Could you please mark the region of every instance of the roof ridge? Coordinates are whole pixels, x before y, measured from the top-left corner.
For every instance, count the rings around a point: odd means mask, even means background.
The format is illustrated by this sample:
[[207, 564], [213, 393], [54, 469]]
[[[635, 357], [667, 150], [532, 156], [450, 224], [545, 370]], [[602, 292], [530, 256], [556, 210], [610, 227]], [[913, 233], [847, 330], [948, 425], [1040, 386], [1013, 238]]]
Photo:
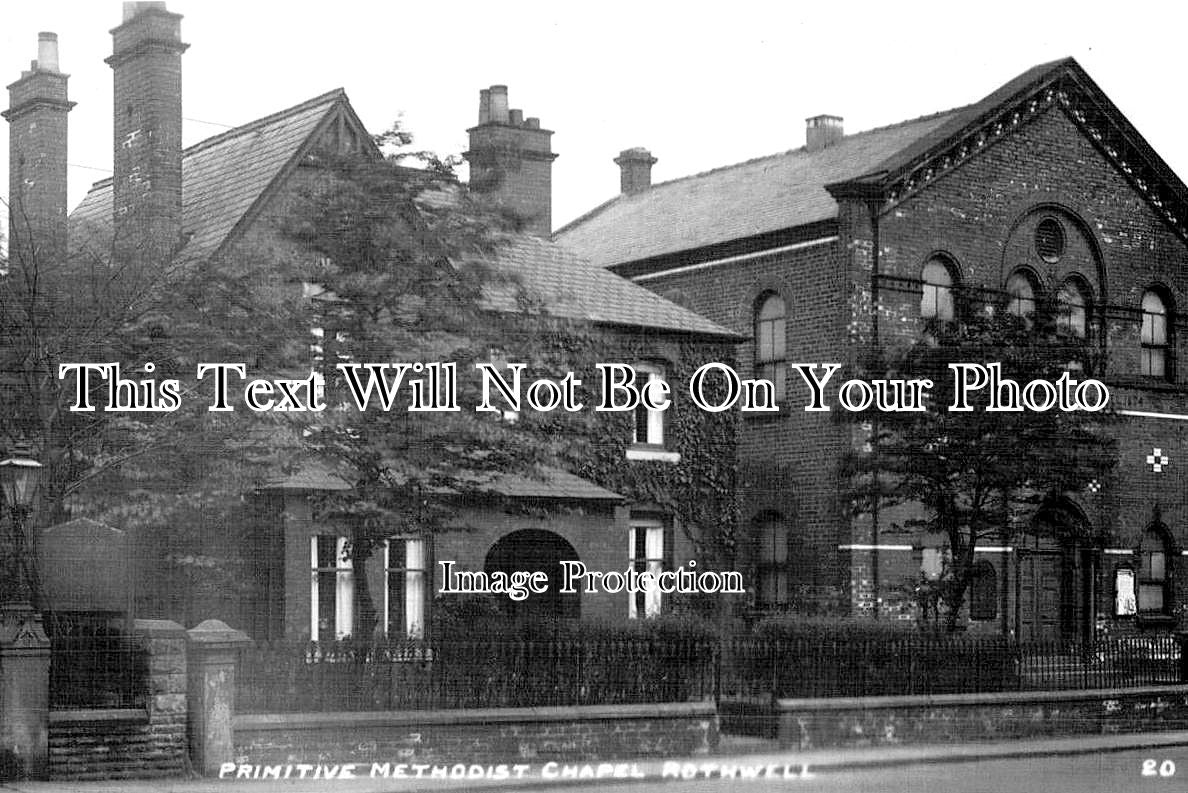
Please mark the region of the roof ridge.
[[[697, 179], [738, 168], [807, 151], [805, 145], [795, 148], [781, 151], [744, 160], [681, 176], [651, 185], [648, 189], [630, 195], [620, 194], [612, 197], [565, 224], [552, 233], [554, 239], [561, 234], [595, 216], [611, 205], [622, 199], [638, 195], [644, 196], [657, 189], [691, 180]], [[867, 135], [878, 133], [964, 111], [974, 106], [973, 103], [894, 122], [844, 135], [839, 144]]]
[[[653, 185], [651, 189], [691, 179], [703, 177], [719, 172], [801, 152], [807, 153], [805, 145], [795, 148], [756, 157], [730, 164], [687, 175]], [[911, 124], [929, 120], [968, 109], [974, 105], [970, 104], [931, 113], [881, 126], [858, 131], [844, 136], [838, 143], [842, 143], [866, 135], [890, 130]], [[641, 195], [648, 191], [641, 191]]]
[[340, 87], [304, 101], [298, 104], [281, 110], [230, 129], [185, 148], [182, 153], [183, 157], [220, 143], [225, 139], [239, 135], [265, 125], [325, 103], [331, 100], [346, 99], [345, 89]]
[[[225, 140], [306, 110], [332, 100], [336, 101], [340, 98], [349, 102], [344, 88], [338, 87], [297, 104], [224, 131], [185, 148], [182, 152], [183, 159], [188, 156], [220, 143]], [[115, 177], [106, 177], [93, 183], [88, 193], [111, 185]]]

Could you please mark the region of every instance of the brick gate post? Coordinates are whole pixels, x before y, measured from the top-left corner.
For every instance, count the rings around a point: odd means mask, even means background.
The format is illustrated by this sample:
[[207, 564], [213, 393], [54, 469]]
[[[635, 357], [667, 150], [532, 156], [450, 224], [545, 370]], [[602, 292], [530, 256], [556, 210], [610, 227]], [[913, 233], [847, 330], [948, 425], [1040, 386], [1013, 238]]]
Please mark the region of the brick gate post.
[[236, 671], [240, 650], [252, 642], [242, 631], [231, 628], [221, 621], [212, 619], [203, 622], [187, 631], [189, 685], [188, 700], [190, 757], [194, 769], [205, 775], [216, 774], [221, 763], [229, 762], [233, 755], [233, 727]]
[[48, 726], [50, 643], [43, 628], [42, 615], [26, 605], [3, 604], [0, 608], [0, 779], [31, 779], [45, 778], [48, 768]]

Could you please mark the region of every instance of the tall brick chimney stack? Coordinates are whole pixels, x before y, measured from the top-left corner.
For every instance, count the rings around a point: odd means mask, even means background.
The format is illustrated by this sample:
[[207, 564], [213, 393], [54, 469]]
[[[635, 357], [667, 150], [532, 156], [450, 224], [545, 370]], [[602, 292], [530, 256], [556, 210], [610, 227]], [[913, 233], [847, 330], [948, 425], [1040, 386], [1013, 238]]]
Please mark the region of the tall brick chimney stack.
[[17, 81], [8, 86], [10, 97], [9, 109], [1, 114], [10, 125], [9, 254], [11, 260], [29, 267], [61, 262], [67, 251], [67, 114], [75, 104], [67, 99], [67, 76], [59, 71], [57, 34], [43, 31], [39, 35], [38, 56]]
[[819, 115], [806, 119], [806, 149], [810, 152], [817, 152], [842, 140], [844, 136], [843, 118], [839, 116], [827, 115]]
[[189, 46], [180, 40], [180, 15], [167, 11], [165, 2], [124, 2], [122, 24], [111, 30], [114, 52], [106, 61], [114, 71], [114, 156], [113, 201], [116, 256], [135, 256], [147, 262], [163, 263], [179, 248], [182, 234], [182, 140], [181, 55]]
[[651, 187], [651, 168], [658, 161], [646, 148], [637, 147], [621, 151], [619, 156], [613, 161], [620, 166], [621, 184], [621, 192], [628, 195], [644, 191]]
[[541, 129], [538, 117], [524, 119], [521, 109], [509, 109], [507, 86], [497, 85], [480, 91], [479, 116], [478, 125], [468, 130], [470, 150], [463, 154], [470, 166], [470, 188], [476, 192], [489, 194], [523, 220], [525, 231], [542, 237], [551, 234], [551, 165], [557, 155], [551, 152], [552, 131]]

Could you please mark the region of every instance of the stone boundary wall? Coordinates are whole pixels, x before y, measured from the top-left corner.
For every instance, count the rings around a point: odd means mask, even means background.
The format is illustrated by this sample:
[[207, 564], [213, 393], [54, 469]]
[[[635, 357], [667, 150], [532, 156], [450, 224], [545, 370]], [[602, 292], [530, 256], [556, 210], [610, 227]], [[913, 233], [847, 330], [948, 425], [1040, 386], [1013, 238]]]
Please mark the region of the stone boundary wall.
[[149, 655], [149, 686], [147, 707], [143, 709], [54, 710], [49, 713], [49, 775], [54, 780], [117, 779], [181, 776], [188, 770], [186, 731], [186, 633], [180, 625], [169, 621], [136, 620], [134, 632], [147, 638]]
[[776, 706], [780, 747], [799, 750], [905, 744], [935, 744], [1066, 736], [1188, 730], [1188, 684], [1129, 688], [923, 696], [820, 699], [781, 699]]
[[235, 763], [255, 765], [317, 763], [507, 763], [541, 761], [601, 761], [640, 757], [676, 757], [704, 754], [717, 745], [718, 723], [713, 702], [667, 704], [382, 712], [261, 714], [237, 715], [234, 719]]

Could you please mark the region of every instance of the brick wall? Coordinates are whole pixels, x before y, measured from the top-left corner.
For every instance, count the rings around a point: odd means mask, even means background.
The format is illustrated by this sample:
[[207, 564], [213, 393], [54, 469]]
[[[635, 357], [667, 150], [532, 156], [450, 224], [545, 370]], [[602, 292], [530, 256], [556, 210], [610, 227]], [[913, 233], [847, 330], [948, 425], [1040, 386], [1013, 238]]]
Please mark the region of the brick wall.
[[[885, 347], [902, 348], [919, 335], [920, 269], [931, 256], [944, 253], [958, 267], [958, 283], [981, 301], [992, 301], [1013, 271], [1024, 267], [1036, 276], [1042, 294], [1054, 295], [1069, 276], [1080, 276], [1090, 286], [1095, 304], [1090, 312], [1091, 348], [1104, 352], [1103, 361], [1093, 373], [1108, 384], [1115, 408], [1177, 414], [1188, 414], [1188, 376], [1179, 366], [1171, 383], [1138, 376], [1140, 303], [1144, 290], [1158, 283], [1182, 311], [1188, 288], [1188, 249], [1058, 106], [1054, 106], [908, 198], [882, 210], [879, 219], [879, 340]], [[1107, 547], [1123, 550], [1136, 548], [1146, 527], [1158, 518], [1174, 534], [1173, 565], [1186, 541], [1188, 460], [1157, 473], [1144, 460], [1157, 447], [1178, 459], [1185, 430], [1178, 421], [1128, 416], [1109, 429], [1119, 442], [1118, 467], [1099, 490], [1064, 494], [1082, 510]], [[851, 308], [856, 344], [871, 340], [871, 264], [855, 256]], [[1093, 588], [1098, 614], [1113, 616], [1113, 569], [1138, 559], [1116, 553], [1100, 557]], [[1044, 260], [1033, 244], [1036, 225], [1046, 216], [1058, 219], [1065, 230], [1065, 253], [1056, 261]], [[864, 206], [842, 202], [842, 236], [869, 243], [873, 238]], [[1188, 337], [1181, 326], [1173, 335], [1173, 357], [1183, 358]], [[1133, 618], [1110, 622], [1110, 629], [1124, 632], [1139, 626]], [[928, 537], [900, 537], [894, 541], [929, 545]], [[893, 573], [886, 559], [880, 566], [883, 582]], [[1171, 577], [1183, 595], [1183, 575]], [[999, 580], [1010, 586], [1009, 572]]]
[[59, 780], [166, 777], [183, 775], [188, 767], [186, 736], [186, 634], [179, 624], [161, 620], [136, 620], [136, 631], [148, 639], [150, 689], [147, 709], [51, 711], [49, 737], [50, 777]]
[[504, 122], [483, 124], [470, 130], [470, 149], [465, 155], [471, 167], [471, 188], [477, 193], [485, 193], [493, 197], [522, 221], [526, 232], [545, 237], [552, 231], [551, 200], [551, 168], [556, 155], [551, 152], [551, 131]]
[[[67, 114], [72, 106], [67, 99], [67, 75], [39, 69], [22, 73], [21, 79], [10, 85], [10, 108], [4, 115], [9, 122], [10, 154], [9, 257], [29, 268], [36, 266], [44, 272], [47, 268], [61, 266], [60, 258], [66, 254], [67, 170]], [[40, 260], [34, 261], [34, 250]]]
[[778, 702], [780, 747], [799, 750], [886, 745], [995, 741], [1007, 739], [1181, 730], [1188, 728], [1188, 685], [1150, 688], [1039, 692], [820, 700], [782, 700]]
[[412, 762], [445, 763], [607, 760], [635, 757], [674, 757], [706, 753], [717, 744], [717, 717], [712, 703], [679, 703], [675, 704], [413, 712], [259, 715], [235, 717], [235, 762], [252, 764]]
[[[839, 556], [837, 545], [849, 534], [837, 474], [837, 460], [849, 446], [848, 430], [835, 424], [828, 415], [803, 411], [810, 394], [801, 377], [789, 370], [785, 401], [778, 414], [742, 414], [738, 453], [743, 470], [739, 493], [742, 527], [747, 528], [761, 514], [772, 511], [784, 517], [790, 528], [789, 561], [796, 574], [795, 586], [824, 588], [841, 586], [849, 581], [848, 561]], [[839, 243], [827, 239], [793, 250], [640, 280], [641, 285], [679, 300], [683, 305], [743, 335], [752, 336], [756, 303], [765, 293], [776, 292], [785, 299], [788, 363], [843, 362], [848, 354], [844, 333], [848, 316]], [[754, 377], [753, 344], [748, 341], [735, 349], [738, 370], [743, 377]], [[743, 564], [749, 563], [751, 548], [744, 543]]]
[[140, 10], [113, 31], [113, 55], [107, 60], [113, 69], [114, 93], [114, 154], [113, 203], [117, 253], [155, 266], [168, 260], [181, 241], [182, 221], [182, 128], [181, 55], [186, 48], [180, 37], [180, 16], [161, 9]]

